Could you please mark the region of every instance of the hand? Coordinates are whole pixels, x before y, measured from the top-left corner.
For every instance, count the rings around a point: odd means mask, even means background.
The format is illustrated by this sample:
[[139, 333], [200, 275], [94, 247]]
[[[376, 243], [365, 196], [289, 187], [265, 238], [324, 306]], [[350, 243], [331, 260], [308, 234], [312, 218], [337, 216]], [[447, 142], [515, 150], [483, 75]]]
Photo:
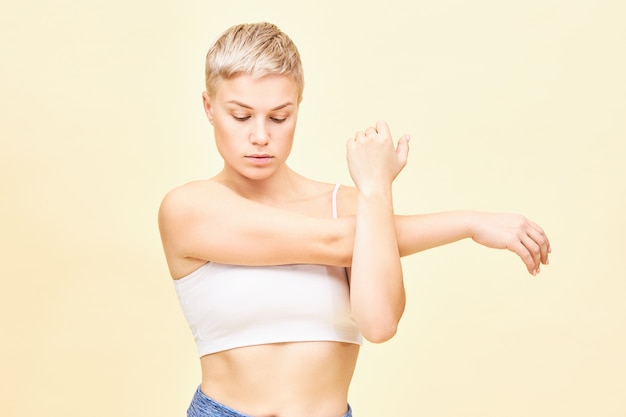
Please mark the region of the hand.
[[347, 141], [347, 158], [350, 174], [358, 190], [365, 191], [387, 189], [406, 164], [408, 156], [408, 142], [411, 136], [405, 135], [399, 139], [397, 147], [394, 147], [393, 140], [387, 124], [382, 121], [378, 121], [375, 128], [371, 127], [356, 133], [354, 138]]
[[539, 273], [541, 264], [547, 265], [549, 261], [548, 257], [551, 250], [549, 240], [541, 227], [523, 216], [514, 214], [476, 213], [472, 228], [472, 239], [476, 242], [490, 248], [507, 249], [517, 254], [522, 260], [530, 273], [534, 276]]

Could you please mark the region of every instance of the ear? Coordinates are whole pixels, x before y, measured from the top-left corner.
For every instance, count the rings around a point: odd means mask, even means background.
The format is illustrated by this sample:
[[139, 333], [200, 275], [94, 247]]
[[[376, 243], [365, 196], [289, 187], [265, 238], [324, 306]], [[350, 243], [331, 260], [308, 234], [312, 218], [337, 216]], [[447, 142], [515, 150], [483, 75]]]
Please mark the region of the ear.
[[203, 104], [204, 110], [207, 117], [210, 123], [213, 125], [213, 109], [211, 103], [211, 98], [207, 92], [208, 91], [204, 91], [202, 94]]

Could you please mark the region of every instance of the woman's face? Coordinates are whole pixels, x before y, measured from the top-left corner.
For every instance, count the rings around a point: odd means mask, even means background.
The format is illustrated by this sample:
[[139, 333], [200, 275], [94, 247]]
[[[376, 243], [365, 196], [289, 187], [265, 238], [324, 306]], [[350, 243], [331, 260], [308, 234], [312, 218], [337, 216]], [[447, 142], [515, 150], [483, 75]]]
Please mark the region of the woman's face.
[[226, 173], [237, 174], [250, 179], [267, 179], [283, 167], [292, 147], [298, 113], [299, 93], [297, 85], [288, 75], [269, 75], [261, 77], [246, 75], [238, 76], [220, 81], [213, 97], [209, 97], [207, 93], [203, 94], [204, 107], [208, 118], [213, 126], [217, 148], [225, 162], [224, 169]]

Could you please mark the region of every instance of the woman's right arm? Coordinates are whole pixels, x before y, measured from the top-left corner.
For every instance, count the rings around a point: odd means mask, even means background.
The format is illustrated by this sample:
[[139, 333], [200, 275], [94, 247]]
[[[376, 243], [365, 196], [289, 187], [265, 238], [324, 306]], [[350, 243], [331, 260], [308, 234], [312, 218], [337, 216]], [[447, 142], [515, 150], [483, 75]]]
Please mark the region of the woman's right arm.
[[[339, 266], [351, 266], [356, 226], [354, 208], [347, 207], [348, 215], [337, 219], [313, 218], [274, 208], [247, 200], [218, 184], [205, 181], [187, 184], [168, 193], [161, 205], [159, 213], [159, 227], [167, 259], [188, 258], [242, 265], [267, 265], [297, 263], [312, 263]], [[521, 215], [505, 213], [491, 213], [472, 211], [452, 211], [435, 213], [395, 216], [397, 238], [400, 255], [405, 256], [468, 238], [489, 248], [507, 249], [517, 254], [531, 274], [538, 272], [541, 264], [547, 264], [550, 244], [545, 233], [538, 225]], [[356, 206], [356, 189], [345, 187], [346, 199], [342, 199], [340, 206]]]
[[[222, 185], [205, 181], [198, 181], [174, 189], [164, 198], [159, 211], [159, 227], [167, 260], [187, 258], [242, 265], [276, 265], [294, 263], [308, 263], [350, 267], [354, 248], [356, 189], [344, 187], [346, 195], [339, 204], [346, 209], [348, 215], [337, 219], [313, 218], [256, 203], [239, 196]], [[489, 213], [473, 211], [452, 211], [436, 213], [395, 216], [399, 255], [405, 256], [468, 238], [486, 247], [510, 250], [519, 256], [531, 274], [538, 272], [541, 264], [547, 264], [550, 251], [550, 243], [542, 228], [522, 215], [505, 213]]]
[[267, 265], [305, 263], [350, 266], [352, 256], [355, 222], [354, 218], [328, 219], [310, 217], [271, 207], [245, 199], [218, 183], [210, 181], [198, 181], [184, 185], [169, 192], [161, 203], [158, 219], [162, 241], [168, 263], [176, 259], [188, 258], [229, 264], [248, 265]]

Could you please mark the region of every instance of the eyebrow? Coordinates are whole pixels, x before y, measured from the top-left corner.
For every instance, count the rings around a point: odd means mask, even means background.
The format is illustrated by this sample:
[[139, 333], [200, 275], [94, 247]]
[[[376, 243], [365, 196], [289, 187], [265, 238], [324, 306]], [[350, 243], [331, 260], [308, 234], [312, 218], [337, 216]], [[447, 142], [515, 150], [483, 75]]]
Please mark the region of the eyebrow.
[[[253, 108], [250, 106], [246, 104], [236, 100], [231, 100], [226, 103], [230, 104], [234, 104], [244, 108], [252, 110]], [[289, 101], [289, 102], [284, 103], [271, 109], [271, 111], [274, 111], [282, 109], [291, 105], [293, 105], [293, 103]]]

